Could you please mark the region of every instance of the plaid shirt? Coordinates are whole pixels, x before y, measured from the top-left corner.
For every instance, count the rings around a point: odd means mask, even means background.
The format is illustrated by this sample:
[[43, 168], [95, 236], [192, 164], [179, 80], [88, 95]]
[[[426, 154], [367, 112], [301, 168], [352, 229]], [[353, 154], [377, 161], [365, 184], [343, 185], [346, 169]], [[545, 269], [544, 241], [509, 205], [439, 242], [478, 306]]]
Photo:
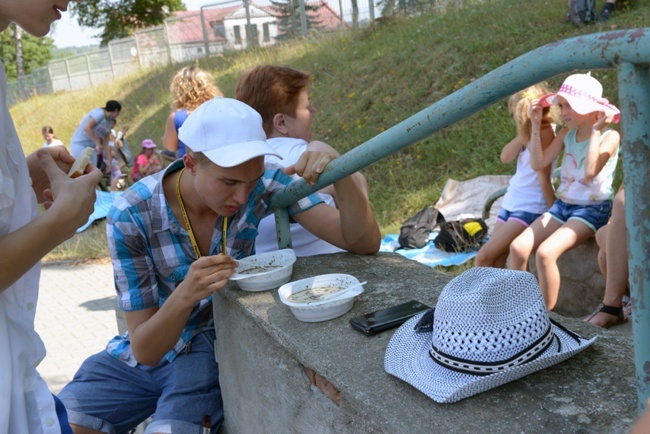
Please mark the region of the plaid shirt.
[[[169, 165], [165, 171], [145, 178], [126, 191], [115, 202], [107, 215], [107, 231], [110, 254], [114, 269], [114, 277], [119, 307], [126, 312], [146, 309], [156, 306], [160, 308], [172, 292], [186, 276], [193, 261], [197, 260], [187, 231], [181, 227], [166, 201], [162, 185], [163, 176], [183, 168], [181, 160]], [[231, 257], [238, 259], [255, 254], [255, 239], [259, 222], [263, 217], [272, 213], [269, 203], [272, 193], [292, 183], [295, 179], [284, 174], [279, 166], [267, 163], [265, 171], [249, 197], [248, 203], [240, 208], [235, 215], [228, 219], [227, 243]], [[205, 330], [214, 328], [211, 296], [195, 305], [179, 340], [165, 357], [171, 362], [193, 336]], [[131, 349], [128, 334], [117, 336], [108, 343], [107, 350], [110, 354], [132, 366], [137, 364]], [[294, 215], [322, 202], [316, 195], [309, 195], [290, 206], [289, 214]], [[210, 255], [221, 253], [222, 217], [216, 221], [211, 241]]]

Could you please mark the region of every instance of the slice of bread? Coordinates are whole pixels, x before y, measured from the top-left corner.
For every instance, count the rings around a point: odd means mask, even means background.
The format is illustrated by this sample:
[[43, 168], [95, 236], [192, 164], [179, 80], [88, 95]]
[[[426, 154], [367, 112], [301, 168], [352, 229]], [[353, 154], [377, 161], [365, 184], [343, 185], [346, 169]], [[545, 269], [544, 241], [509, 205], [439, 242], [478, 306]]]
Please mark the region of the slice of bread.
[[90, 160], [95, 149], [90, 147], [86, 147], [77, 158], [70, 170], [68, 174], [69, 177], [74, 178], [82, 175], [85, 171], [86, 166], [90, 163]]

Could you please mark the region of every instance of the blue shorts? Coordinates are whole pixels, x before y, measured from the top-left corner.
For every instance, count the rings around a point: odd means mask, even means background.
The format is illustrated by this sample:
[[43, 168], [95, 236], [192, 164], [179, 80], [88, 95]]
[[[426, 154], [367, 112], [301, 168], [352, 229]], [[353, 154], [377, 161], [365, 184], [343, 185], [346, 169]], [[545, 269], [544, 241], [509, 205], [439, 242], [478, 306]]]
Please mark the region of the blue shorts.
[[147, 426], [146, 432], [171, 432], [176, 433], [201, 432], [204, 415], [209, 415], [212, 423], [212, 434], [217, 432], [223, 420], [223, 407], [218, 378], [218, 366], [215, 360], [215, 331], [211, 330], [199, 334], [191, 340], [191, 352], [181, 352], [171, 363], [165, 359], [156, 367], [139, 365], [132, 367], [103, 351], [86, 359], [73, 378], [57, 396], [66, 406], [70, 423], [111, 434], [127, 433], [152, 415], [152, 423]]
[[554, 202], [548, 212], [556, 220], [563, 224], [570, 220], [577, 220], [582, 222], [595, 232], [601, 227], [607, 224], [612, 210], [612, 201], [608, 200], [589, 205], [576, 205], [568, 204], [559, 199]]
[[530, 226], [541, 214], [532, 213], [524, 211], [517, 211], [511, 212], [505, 209], [506, 208], [501, 208], [498, 215], [497, 220], [504, 223], [509, 220], [514, 220], [526, 227]]

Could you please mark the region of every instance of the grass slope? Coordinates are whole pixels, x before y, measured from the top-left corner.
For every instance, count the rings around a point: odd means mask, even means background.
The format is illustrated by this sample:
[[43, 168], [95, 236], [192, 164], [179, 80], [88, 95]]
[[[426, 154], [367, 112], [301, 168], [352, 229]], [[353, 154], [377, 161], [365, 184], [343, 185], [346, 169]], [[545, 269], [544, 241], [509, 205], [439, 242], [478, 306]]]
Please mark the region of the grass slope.
[[[393, 18], [360, 31], [325, 36], [307, 41], [295, 41], [281, 46], [226, 54], [198, 61], [199, 66], [211, 71], [225, 96], [233, 96], [237, 78], [244, 70], [262, 63], [286, 64], [309, 72], [315, 77], [309, 95], [318, 112], [313, 127], [313, 137], [329, 143], [344, 153], [485, 74], [520, 55], [553, 41], [588, 33], [650, 25], [650, 3], [636, 1], [627, 12], [617, 11], [611, 20], [577, 28], [564, 22], [567, 0], [487, 0], [477, 7], [441, 14], [426, 14], [411, 19]], [[515, 131], [504, 100], [407, 148], [367, 168], [364, 172], [369, 181], [371, 201], [383, 233], [397, 232], [403, 220], [426, 204], [435, 202], [448, 178], [462, 180], [486, 174], [512, 174], [514, 163], [504, 165], [498, 160], [501, 147], [512, 138]], [[171, 98], [168, 89], [171, 77], [182, 65], [178, 64], [141, 73], [87, 90], [36, 96], [13, 107], [11, 111], [26, 152], [33, 151], [41, 145], [40, 127], [46, 123], [53, 126], [59, 138], [67, 144], [77, 124], [89, 109], [102, 106], [108, 98], [120, 100], [124, 107], [118, 123], [130, 125], [129, 142], [136, 152], [142, 139], [151, 138], [160, 145]], [[618, 103], [617, 76], [613, 69], [592, 72], [604, 84], [605, 94], [614, 104]], [[551, 79], [552, 87], [559, 86], [564, 76]]]

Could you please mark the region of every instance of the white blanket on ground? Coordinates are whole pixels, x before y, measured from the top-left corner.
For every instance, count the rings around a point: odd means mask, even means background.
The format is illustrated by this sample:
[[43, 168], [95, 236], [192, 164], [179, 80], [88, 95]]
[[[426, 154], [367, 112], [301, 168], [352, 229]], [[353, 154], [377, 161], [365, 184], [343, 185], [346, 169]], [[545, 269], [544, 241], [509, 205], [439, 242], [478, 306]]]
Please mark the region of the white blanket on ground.
[[[486, 175], [465, 181], [448, 180], [435, 207], [442, 213], [446, 220], [450, 221], [466, 218], [481, 217], [485, 202], [493, 193], [508, 185], [511, 176], [505, 175]], [[396, 252], [410, 259], [415, 260], [431, 267], [459, 265], [476, 256], [476, 251], [469, 252], [451, 253], [436, 248], [432, 241], [437, 235], [439, 231], [433, 231], [429, 238], [429, 243], [420, 249], [399, 249], [398, 234], [389, 234], [382, 240], [380, 251], [385, 252]], [[490, 216], [486, 221], [491, 230], [494, 226], [502, 198], [498, 198], [492, 206]]]

